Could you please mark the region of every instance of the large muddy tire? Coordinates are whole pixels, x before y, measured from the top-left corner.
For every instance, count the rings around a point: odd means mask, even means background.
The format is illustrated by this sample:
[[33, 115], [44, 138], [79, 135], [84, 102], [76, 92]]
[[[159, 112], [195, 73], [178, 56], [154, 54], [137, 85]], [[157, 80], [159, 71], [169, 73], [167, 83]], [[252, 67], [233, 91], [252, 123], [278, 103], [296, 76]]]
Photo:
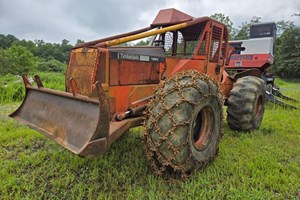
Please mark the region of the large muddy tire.
[[146, 111], [145, 128], [145, 150], [151, 166], [155, 174], [168, 178], [183, 178], [187, 176], [196, 169], [202, 168], [216, 156], [218, 152], [218, 146], [219, 140], [222, 134], [222, 122], [223, 116], [222, 112], [223, 98], [216, 83], [212, 81], [209, 77], [205, 76], [194, 70], [182, 72], [176, 74], [160, 84], [154, 94], [154, 98], [151, 101]]
[[262, 121], [265, 108], [265, 95], [266, 89], [264, 81], [260, 78], [255, 77], [251, 76], [247, 76], [239, 79], [234, 83], [233, 88], [230, 93], [228, 100], [227, 119], [228, 124], [231, 129], [241, 131], [249, 131], [255, 129], [259, 127]]

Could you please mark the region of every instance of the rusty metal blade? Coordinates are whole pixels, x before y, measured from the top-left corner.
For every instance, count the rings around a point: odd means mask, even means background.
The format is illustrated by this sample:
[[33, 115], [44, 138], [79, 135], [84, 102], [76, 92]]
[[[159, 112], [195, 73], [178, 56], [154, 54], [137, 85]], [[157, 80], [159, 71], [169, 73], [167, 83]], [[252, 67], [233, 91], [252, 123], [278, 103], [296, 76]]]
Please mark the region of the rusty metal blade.
[[83, 156], [92, 156], [108, 150], [107, 139], [109, 132], [109, 109], [107, 100], [104, 92], [99, 92], [100, 97], [99, 101], [91, 99], [87, 97], [78, 95], [75, 96], [71, 93], [62, 92], [48, 89], [42, 87], [38, 88], [30, 85], [26, 76], [23, 77], [26, 89], [26, 96], [20, 107], [13, 113], [9, 116], [17, 120], [42, 133], [76, 154]]

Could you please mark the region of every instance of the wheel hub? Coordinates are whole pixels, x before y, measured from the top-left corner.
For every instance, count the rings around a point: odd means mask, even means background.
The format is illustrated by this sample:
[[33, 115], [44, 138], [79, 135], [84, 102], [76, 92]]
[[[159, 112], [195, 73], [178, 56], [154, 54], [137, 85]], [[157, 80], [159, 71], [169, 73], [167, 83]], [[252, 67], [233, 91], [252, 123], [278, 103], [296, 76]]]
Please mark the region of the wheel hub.
[[196, 149], [200, 150], [204, 150], [207, 146], [210, 140], [211, 134], [212, 136], [212, 131], [214, 122], [214, 118], [212, 110], [212, 108], [208, 106], [205, 106], [199, 111], [193, 125], [193, 142]]

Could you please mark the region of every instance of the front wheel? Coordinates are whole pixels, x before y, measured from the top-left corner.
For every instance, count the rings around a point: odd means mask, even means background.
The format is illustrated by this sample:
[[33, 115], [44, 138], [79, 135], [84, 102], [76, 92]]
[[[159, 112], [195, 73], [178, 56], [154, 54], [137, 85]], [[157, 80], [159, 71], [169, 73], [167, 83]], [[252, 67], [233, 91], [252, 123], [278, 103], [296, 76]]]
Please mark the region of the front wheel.
[[145, 147], [147, 156], [154, 172], [159, 175], [175, 178], [181, 178], [186, 176], [196, 169], [204, 167], [208, 163], [218, 154], [218, 145], [222, 132], [222, 110], [223, 98], [219, 91], [217, 84], [207, 77], [194, 70], [185, 71], [176, 74], [159, 85], [158, 89], [155, 91], [154, 98], [150, 103], [146, 112], [145, 129]]

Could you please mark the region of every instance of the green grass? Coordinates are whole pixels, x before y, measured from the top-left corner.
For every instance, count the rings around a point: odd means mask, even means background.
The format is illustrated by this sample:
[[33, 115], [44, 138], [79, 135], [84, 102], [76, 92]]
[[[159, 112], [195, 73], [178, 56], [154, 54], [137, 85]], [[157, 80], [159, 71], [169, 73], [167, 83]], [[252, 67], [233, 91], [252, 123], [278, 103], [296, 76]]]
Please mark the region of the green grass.
[[[262, 124], [259, 130], [248, 133], [241, 133], [230, 130], [225, 121], [224, 126], [224, 135], [220, 143], [220, 152], [217, 158], [203, 170], [198, 171], [185, 181], [179, 181], [171, 184], [153, 175], [147, 164], [141, 140], [143, 129], [139, 128], [132, 129], [112, 145], [111, 149], [105, 154], [91, 159], [81, 158], [73, 154], [36, 132], [7, 117], [20, 103], [8, 103], [0, 105], [0, 189], [0, 199], [90, 199], [201, 199], [207, 198], [212, 199], [300, 199], [300, 111], [286, 110], [268, 103]], [[283, 93], [300, 100], [300, 82], [279, 80]], [[294, 104], [300, 108], [300, 103]]]
[[[25, 93], [24, 85], [23, 84], [22, 77], [17, 75], [14, 75], [8, 74], [6, 75], [1, 77], [0, 80], [0, 103], [4, 103], [17, 102], [21, 101], [24, 97]], [[44, 86], [48, 88], [60, 90], [64, 91], [65, 90], [64, 83], [65, 79], [64, 74], [60, 73], [46, 73], [40, 72], [36, 74], [38, 74]], [[33, 85], [36, 85], [33, 81], [33, 75], [29, 75], [29, 78]]]

